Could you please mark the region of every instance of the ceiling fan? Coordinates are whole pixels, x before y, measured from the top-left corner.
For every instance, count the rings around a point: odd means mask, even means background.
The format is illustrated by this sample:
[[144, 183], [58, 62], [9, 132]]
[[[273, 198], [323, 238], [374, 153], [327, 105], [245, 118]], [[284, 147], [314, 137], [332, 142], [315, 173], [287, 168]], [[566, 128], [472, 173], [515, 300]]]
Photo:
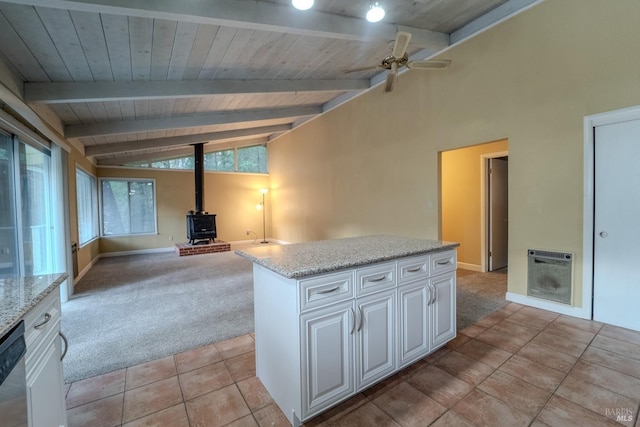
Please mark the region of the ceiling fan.
[[391, 54], [387, 56], [378, 64], [371, 66], [349, 69], [343, 71], [346, 73], [364, 71], [379, 68], [390, 70], [386, 77], [385, 88], [385, 92], [392, 92], [397, 76], [398, 69], [405, 66], [409, 69], [432, 70], [442, 70], [448, 68], [451, 62], [450, 60], [424, 60], [410, 61], [407, 53], [407, 49], [411, 39], [410, 32], [398, 31]]

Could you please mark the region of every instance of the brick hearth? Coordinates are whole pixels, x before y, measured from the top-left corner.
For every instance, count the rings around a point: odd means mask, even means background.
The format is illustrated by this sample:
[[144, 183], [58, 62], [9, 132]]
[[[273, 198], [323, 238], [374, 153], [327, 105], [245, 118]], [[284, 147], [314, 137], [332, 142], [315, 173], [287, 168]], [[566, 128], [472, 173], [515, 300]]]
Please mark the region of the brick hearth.
[[230, 251], [230, 244], [223, 241], [217, 240], [213, 243], [205, 244], [191, 245], [187, 243], [175, 243], [175, 249], [176, 253], [180, 256], [186, 256]]

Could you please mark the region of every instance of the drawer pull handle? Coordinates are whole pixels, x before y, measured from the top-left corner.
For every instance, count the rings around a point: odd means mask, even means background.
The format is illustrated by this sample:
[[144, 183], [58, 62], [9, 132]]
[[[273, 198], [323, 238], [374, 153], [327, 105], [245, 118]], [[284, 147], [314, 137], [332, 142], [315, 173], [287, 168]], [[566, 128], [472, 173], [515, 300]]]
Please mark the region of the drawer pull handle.
[[340, 287], [338, 286], [336, 286], [330, 289], [319, 291], [317, 291], [317, 294], [327, 294], [335, 291], [339, 289]]
[[63, 361], [63, 360], [67, 353], [68, 347], [68, 340], [65, 335], [61, 332], [59, 332], [59, 334], [63, 341], [65, 346], [59, 361]]
[[357, 331], [360, 331], [362, 329], [364, 321], [364, 317], [362, 307], [359, 307], [360, 320], [359, 325], [357, 329]]
[[412, 272], [417, 272], [421, 270], [421, 266], [418, 266], [413, 268], [407, 269], [407, 272], [414, 273]]
[[445, 265], [450, 264], [450, 260], [446, 260], [444, 261], [437, 261], [436, 263], [439, 265]]
[[386, 275], [382, 275], [382, 276], [374, 278], [367, 278], [366, 281], [371, 282], [379, 282], [383, 280], [387, 277]]
[[351, 308], [352, 318], [352, 326], [353, 324], [350, 334], [353, 334], [355, 330], [356, 326], [356, 316], [355, 312], [353, 308]]
[[35, 330], [36, 329], [39, 329], [46, 325], [51, 319], [51, 315], [49, 313], [45, 313], [44, 318], [44, 319], [41, 323], [34, 325]]

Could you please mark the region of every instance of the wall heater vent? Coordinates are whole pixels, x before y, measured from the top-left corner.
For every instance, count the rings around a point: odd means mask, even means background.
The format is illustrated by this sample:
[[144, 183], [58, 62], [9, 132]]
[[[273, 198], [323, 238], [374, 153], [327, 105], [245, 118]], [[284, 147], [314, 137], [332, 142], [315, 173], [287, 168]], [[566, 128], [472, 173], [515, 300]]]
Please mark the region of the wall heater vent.
[[538, 250], [534, 250], [528, 249], [528, 264], [527, 295], [566, 304], [571, 304], [572, 288], [572, 269], [573, 256], [571, 253], [567, 253]]

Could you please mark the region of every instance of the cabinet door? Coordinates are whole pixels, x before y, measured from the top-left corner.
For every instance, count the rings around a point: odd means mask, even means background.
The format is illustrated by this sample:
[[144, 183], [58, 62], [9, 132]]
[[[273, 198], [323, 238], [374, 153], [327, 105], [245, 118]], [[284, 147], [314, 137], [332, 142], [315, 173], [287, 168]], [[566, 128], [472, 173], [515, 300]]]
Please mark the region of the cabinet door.
[[355, 314], [353, 310], [353, 300], [308, 312], [301, 316], [302, 347], [302, 390], [303, 394], [302, 403], [302, 418], [305, 419], [309, 416], [319, 412], [355, 392], [353, 369], [353, 360], [355, 321]]
[[63, 396], [63, 386], [62, 365], [60, 359], [61, 350], [60, 343], [57, 334], [43, 350], [43, 357], [39, 359], [27, 382], [27, 386], [30, 412], [29, 415], [29, 427], [37, 427], [62, 426], [66, 425], [66, 417]]
[[395, 368], [395, 305], [396, 291], [393, 289], [355, 300], [358, 317], [356, 352], [357, 358], [356, 367], [357, 371], [356, 384], [356, 391], [361, 389], [392, 373]]
[[454, 271], [431, 278], [431, 285], [435, 293], [432, 305], [432, 348], [435, 348], [445, 343], [456, 336], [456, 326], [455, 309], [456, 301], [455, 278], [456, 273]]
[[431, 295], [429, 279], [424, 279], [400, 287], [398, 292], [399, 298], [399, 337], [400, 341], [399, 346], [399, 369], [429, 353], [430, 349], [429, 326], [429, 304]]

